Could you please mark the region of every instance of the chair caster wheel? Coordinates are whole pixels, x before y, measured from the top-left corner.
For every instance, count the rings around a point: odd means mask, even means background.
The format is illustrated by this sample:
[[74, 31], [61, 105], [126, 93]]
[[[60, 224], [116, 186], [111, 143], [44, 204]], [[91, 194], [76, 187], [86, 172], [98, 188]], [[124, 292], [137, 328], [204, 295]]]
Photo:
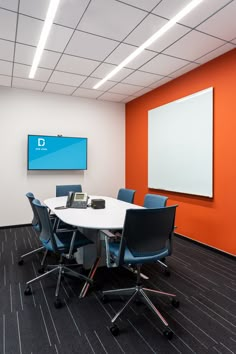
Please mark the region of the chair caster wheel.
[[21, 259], [18, 261], [18, 265], [22, 266], [24, 264], [24, 260], [22, 259]]
[[29, 296], [27, 295], [32, 295], [32, 290], [30, 286], [27, 286], [24, 291], [24, 295]]
[[172, 339], [173, 335], [173, 332], [168, 328], [167, 328], [163, 331], [163, 335], [166, 337], [168, 338], [166, 339], [170, 339], [168, 340]]
[[120, 332], [118, 326], [114, 324], [114, 325], [110, 327], [110, 332], [111, 332], [113, 336], [115, 336], [119, 335]]
[[42, 267], [38, 269], [38, 273], [41, 274], [43, 274], [45, 272], [45, 268], [43, 267]]
[[178, 308], [180, 304], [178, 300], [174, 298], [173, 300], [172, 298], [171, 304], [176, 308]]
[[57, 309], [61, 308], [62, 306], [62, 301], [58, 298], [57, 298], [54, 303], [54, 307]]

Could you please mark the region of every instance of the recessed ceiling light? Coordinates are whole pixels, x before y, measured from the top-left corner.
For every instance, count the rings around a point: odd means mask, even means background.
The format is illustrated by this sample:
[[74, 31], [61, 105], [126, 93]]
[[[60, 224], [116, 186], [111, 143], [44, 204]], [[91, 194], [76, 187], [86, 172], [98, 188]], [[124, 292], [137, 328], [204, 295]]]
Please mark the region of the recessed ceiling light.
[[96, 89], [98, 88], [111, 78], [117, 73], [125, 66], [129, 63], [135, 58], [143, 51], [155, 41], [159, 38], [171, 28], [179, 21], [190, 12], [204, 0], [193, 0], [170, 20], [160, 29], [155, 33], [138, 48], [125, 59], [113, 70], [103, 79], [96, 84], [93, 88]]
[[41, 57], [43, 51], [54, 19], [60, 0], [51, 0], [50, 4], [49, 5], [46, 17], [39, 41], [36, 51], [33, 61], [33, 63], [30, 71], [29, 78], [34, 78], [35, 74], [36, 71], [40, 61]]

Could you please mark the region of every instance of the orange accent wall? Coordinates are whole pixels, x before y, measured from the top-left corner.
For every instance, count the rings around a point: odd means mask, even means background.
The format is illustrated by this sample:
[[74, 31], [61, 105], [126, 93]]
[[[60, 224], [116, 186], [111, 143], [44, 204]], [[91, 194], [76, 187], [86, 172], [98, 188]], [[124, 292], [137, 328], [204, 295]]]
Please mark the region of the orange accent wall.
[[[168, 195], [168, 205], [178, 203], [176, 224], [178, 233], [231, 254], [236, 254], [236, 48], [186, 74], [126, 104], [126, 187], [136, 189], [135, 203], [142, 205], [145, 193], [152, 193]], [[209, 87], [213, 87], [214, 107], [213, 168], [213, 191], [214, 195], [212, 199], [184, 194], [148, 189], [147, 153], [148, 131], [148, 110], [152, 109]]]

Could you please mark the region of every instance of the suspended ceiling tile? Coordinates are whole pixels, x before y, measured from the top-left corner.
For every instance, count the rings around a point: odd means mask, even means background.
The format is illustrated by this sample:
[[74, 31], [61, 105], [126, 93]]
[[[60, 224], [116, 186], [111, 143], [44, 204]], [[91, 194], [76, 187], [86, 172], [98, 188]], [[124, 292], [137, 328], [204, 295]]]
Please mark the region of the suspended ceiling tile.
[[[66, 0], [60, 2], [55, 16], [54, 23], [60, 24], [68, 27], [75, 28], [84, 12], [90, 0], [80, 0], [78, 4], [78, 0]], [[45, 20], [50, 1], [48, 0], [33, 1], [31, 0], [20, 0], [20, 12], [27, 15], [44, 20]]]
[[[16, 44], [15, 57], [15, 62], [16, 62], [24, 64], [32, 65], [32, 64], [36, 49], [35, 47], [28, 46], [26, 45]], [[40, 62], [40, 67], [48, 68], [49, 69], [53, 69], [57, 63], [60, 57], [59, 53], [52, 52], [45, 50], [44, 49]]]
[[151, 88], [154, 89], [163, 85], [166, 83], [171, 81], [172, 79], [173, 78], [165, 77], [159, 80], [155, 83], [150, 85]]
[[[224, 42], [216, 38], [212, 38], [212, 37], [207, 35], [193, 30], [174, 44], [164, 51], [164, 53], [172, 56], [192, 61], [196, 60], [196, 58], [224, 44]], [[194, 46], [191, 44], [194, 43]]]
[[[103, 78], [113, 70], [116, 66], [110, 64], [104, 63], [103, 63], [93, 72], [92, 76], [96, 78]], [[123, 79], [127, 76], [133, 72], [133, 70], [132, 69], [122, 68], [116, 75], [111, 78], [112, 81], [119, 81]]]
[[184, 26], [177, 24], [176, 23], [173, 27], [162, 36], [155, 41], [152, 45], [147, 48], [149, 49], [158, 52], [160, 52], [164, 50], [171, 45], [181, 39], [181, 37], [185, 36], [189, 31], [192, 31], [190, 29]]
[[77, 0], [65, 0], [60, 2], [58, 10], [55, 17], [54, 23], [58, 23], [63, 25], [66, 26], [74, 28], [78, 25], [79, 21], [84, 13], [90, 1], [91, 0], [79, 0], [79, 4]]
[[68, 86], [64, 85], [61, 85], [53, 83], [48, 83], [45, 88], [44, 91], [45, 92], [55, 93], [67, 95], [71, 95], [75, 89], [75, 87]]
[[[93, 88], [100, 80], [95, 78], [89, 77], [81, 84], [80, 88], [81, 87], [89, 89], [93, 89]], [[95, 91], [106, 91], [108, 90], [116, 84], [116, 83], [111, 81], [107, 81], [100, 87]]]
[[109, 38], [117, 40], [123, 40], [132, 29], [146, 16], [146, 12], [117, 1], [113, 0], [101, 0], [97, 1], [92, 1], [77, 28], [80, 30], [87, 32], [92, 33]]
[[10, 87], [11, 85], [11, 78], [10, 76], [0, 75], [0, 86], [5, 86]]
[[11, 40], [15, 41], [16, 27], [17, 14], [13, 12], [6, 10], [0, 8], [0, 38], [2, 39]]
[[[132, 53], [136, 50], [136, 47], [126, 44], [121, 43], [114, 51], [113, 51], [105, 61], [105, 62], [118, 65]], [[156, 53], [146, 50], [144, 50], [141, 54], [125, 66], [128, 68], [135, 69], [137, 69], [148, 61], [156, 55]]]
[[127, 97], [127, 95], [122, 94], [118, 94], [109, 92], [105, 92], [105, 93], [98, 97], [98, 100], [102, 100], [116, 102], [123, 102], [121, 101]]
[[103, 61], [111, 52], [118, 44], [117, 42], [94, 35], [89, 34], [82, 32], [76, 31], [73, 35], [65, 51], [65, 53], [69, 54], [99, 61]]
[[124, 2], [138, 8], [148, 11], [148, 12], [152, 10], [160, 1], [160, 0], [129, 0], [125, 0], [122, 2]]
[[[25, 16], [20, 15], [19, 20], [17, 36], [17, 41], [21, 43], [30, 45], [37, 46], [39, 41], [40, 35], [43, 27], [44, 21], [38, 20]], [[68, 28], [57, 25], [53, 25], [49, 34], [45, 47], [47, 49], [60, 52], [64, 50], [74, 30]], [[34, 31], [30, 30], [34, 27]]]
[[96, 68], [100, 63], [100, 62], [92, 60], [77, 57], [69, 55], [63, 54], [56, 68], [58, 70], [74, 73], [86, 75], [90, 75]]
[[131, 85], [123, 83], [119, 83], [112, 88], [111, 88], [109, 92], [110, 92], [121, 94], [137, 96], [136, 95], [135, 93], [144, 88], [141, 86], [135, 85]]
[[[199, 30], [205, 32], [222, 39], [228, 41], [233, 40], [231, 39], [235, 38], [236, 32], [236, 1], [233, 1], [222, 9], [221, 11], [217, 13], [202, 24], [196, 28]], [[221, 26], [223, 18], [227, 18], [227, 24]]]
[[150, 14], [141, 22], [125, 40], [125, 43], [134, 45], [139, 46], [145, 42], [150, 37], [162, 27], [167, 23], [167, 20], [152, 14]]
[[12, 66], [13, 64], [11, 62], [0, 60], [0, 74], [11, 76], [12, 74]]
[[[217, 11], [231, 0], [206, 0], [208, 1], [203, 1], [192, 11], [182, 19], [179, 23], [186, 25], [193, 28], [199, 24], [204, 21], [215, 12]], [[174, 16], [186, 6], [191, 1], [187, 0], [163, 0], [157, 7], [153, 12], [159, 15], [170, 19]]]
[[14, 43], [9, 41], [4, 40], [0, 40], [0, 59], [2, 59], [12, 61], [13, 59], [14, 47]]
[[44, 22], [40, 20], [34, 19], [23, 15], [19, 15], [18, 24], [17, 38], [17, 42], [34, 46], [37, 46], [43, 26]]
[[21, 78], [17, 78], [13, 77], [12, 87], [28, 89], [32, 90], [41, 91], [42, 91], [45, 85], [45, 82], [38, 81], [34, 80], [29, 80]]
[[[31, 67], [32, 66], [20, 64], [15, 63], [14, 66], [14, 70], [13, 75], [16, 77], [25, 78], [29, 78], [29, 75]], [[35, 75], [34, 79], [37, 80], [47, 82], [52, 72], [52, 70], [46, 69], [38, 68], [35, 74]]]
[[197, 61], [201, 64], [205, 63], [233, 49], [235, 49], [235, 46], [231, 44], [226, 44], [218, 48], [199, 58], [197, 58]]
[[156, 74], [165, 76], [174, 71], [186, 65], [188, 62], [184, 60], [161, 54], [156, 57], [140, 68], [140, 70]]
[[73, 29], [71, 29], [61, 26], [57, 25], [53, 25], [49, 34], [45, 47], [45, 49], [61, 52], [63, 52], [71, 37], [73, 33]]
[[19, 11], [20, 13], [43, 20], [45, 20], [47, 12], [50, 2], [50, 0], [42, 0], [38, 1], [26, 0], [20, 0], [20, 7]]
[[80, 88], [82, 87], [78, 88], [73, 94], [73, 96], [76, 96], [90, 98], [96, 98], [101, 95], [101, 91], [92, 90], [84, 88]]
[[17, 11], [18, 7], [18, 0], [0, 0], [0, 7], [14, 11]]
[[200, 64], [193, 63], [189, 63], [191, 64], [188, 64], [181, 68], [169, 74], [172, 78], [175, 78], [180, 76], [200, 66], [198, 65]]
[[136, 97], [139, 97], [153, 90], [151, 87], [148, 87], [144, 88], [140, 90], [135, 93]]
[[45, 68], [54, 69], [60, 57], [60, 54], [58, 53], [46, 50], [44, 50], [40, 61], [40, 65], [38, 66]]
[[152, 12], [157, 15], [161, 16], [167, 19], [171, 19], [173, 17], [179, 12], [187, 5], [189, 4], [190, 0], [162, 0], [164, 1], [159, 1], [159, 3]]
[[75, 74], [67, 73], [56, 71], [54, 71], [49, 81], [50, 82], [55, 83], [62, 84], [70, 86], [74, 86], [76, 87], [80, 85], [85, 79], [87, 77]]
[[135, 85], [144, 86], [148, 86], [160, 79], [162, 78], [162, 76], [148, 73], [139, 71], [136, 71], [122, 81], [122, 83], [127, 83]]
[[125, 103], [126, 103], [131, 101], [137, 98], [137, 97], [132, 96], [128, 96], [125, 98], [120, 102]]

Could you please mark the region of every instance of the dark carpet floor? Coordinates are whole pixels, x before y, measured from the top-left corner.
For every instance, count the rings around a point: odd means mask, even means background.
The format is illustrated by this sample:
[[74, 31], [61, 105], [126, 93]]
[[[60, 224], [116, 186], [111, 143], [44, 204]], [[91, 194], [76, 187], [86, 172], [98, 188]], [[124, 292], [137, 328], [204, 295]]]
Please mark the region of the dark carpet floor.
[[[150, 277], [145, 282], [145, 286], [177, 294], [180, 304], [180, 308], [174, 308], [166, 298], [158, 298], [152, 295], [152, 300], [166, 319], [174, 333], [172, 340], [163, 337], [161, 322], [142, 304], [133, 304], [118, 321], [120, 335], [115, 337], [109, 332], [110, 319], [124, 303], [121, 298], [105, 304], [101, 301], [101, 289], [119, 288], [133, 285], [135, 281], [134, 275], [124, 269], [115, 269], [99, 268], [96, 278], [97, 287], [91, 290], [83, 300], [78, 298], [82, 283], [65, 277], [61, 291], [61, 297], [65, 304], [60, 310], [53, 307], [55, 284], [55, 278], [51, 277], [32, 285], [33, 292], [32, 296], [24, 296], [25, 282], [35, 276], [39, 267], [41, 255], [34, 255], [26, 259], [23, 266], [18, 265], [19, 255], [39, 246], [35, 233], [29, 225], [24, 227], [0, 229], [0, 354], [68, 354], [79, 353], [84, 354], [125, 353], [129, 354], [162, 353], [196, 353], [200, 354], [211, 353], [220, 353], [231, 354], [236, 352], [236, 273], [235, 260], [179, 237], [174, 236], [174, 253], [166, 261], [171, 271], [171, 276], [167, 277], [157, 263], [143, 267], [143, 272]], [[51, 255], [48, 262], [54, 262]]]

